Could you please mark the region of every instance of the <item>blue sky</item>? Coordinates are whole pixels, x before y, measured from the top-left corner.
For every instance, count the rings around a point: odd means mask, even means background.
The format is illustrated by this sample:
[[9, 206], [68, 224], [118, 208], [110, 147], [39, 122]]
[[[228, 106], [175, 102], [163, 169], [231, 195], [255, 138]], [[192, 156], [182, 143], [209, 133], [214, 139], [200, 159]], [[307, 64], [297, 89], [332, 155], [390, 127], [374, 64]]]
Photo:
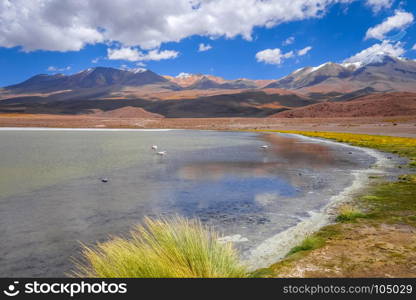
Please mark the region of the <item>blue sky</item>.
[[227, 78], [277, 79], [301, 67], [318, 65], [328, 61], [341, 62], [361, 52], [356, 58], [378, 51], [386, 51], [393, 55], [416, 59], [416, 29], [414, 17], [416, 13], [416, 1], [382, 0], [315, 0], [311, 1], [303, 0], [270, 0], [261, 2], [254, 0], [224, 0], [198, 1], [179, 0], [172, 6], [165, 0], [121, 0], [114, 4], [106, 0], [90, 0], [82, 2], [65, 0], [18, 0], [12, 1], [0, 0], [0, 24], [7, 24], [0, 26], [0, 87], [22, 81], [33, 75], [41, 73], [57, 73], [72, 74], [87, 68], [98, 66], [125, 68], [145, 67], [160, 74], [175, 76], [181, 72], [210, 74]]

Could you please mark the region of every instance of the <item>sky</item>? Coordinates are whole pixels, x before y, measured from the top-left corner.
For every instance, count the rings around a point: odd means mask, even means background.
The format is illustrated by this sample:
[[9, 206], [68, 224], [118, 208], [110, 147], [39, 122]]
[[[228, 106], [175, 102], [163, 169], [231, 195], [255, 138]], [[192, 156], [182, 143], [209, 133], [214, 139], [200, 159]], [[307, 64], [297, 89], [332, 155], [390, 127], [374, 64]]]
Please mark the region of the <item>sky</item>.
[[316, 66], [329, 61], [341, 63], [358, 61], [366, 56], [381, 52], [394, 56], [416, 59], [416, 0], [182, 0], [0, 0], [0, 86], [15, 84], [37, 74], [73, 74], [88, 68], [100, 66], [128, 69], [145, 68], [162, 75], [176, 76], [181, 73], [209, 74], [226, 78], [277, 79], [305, 66]]

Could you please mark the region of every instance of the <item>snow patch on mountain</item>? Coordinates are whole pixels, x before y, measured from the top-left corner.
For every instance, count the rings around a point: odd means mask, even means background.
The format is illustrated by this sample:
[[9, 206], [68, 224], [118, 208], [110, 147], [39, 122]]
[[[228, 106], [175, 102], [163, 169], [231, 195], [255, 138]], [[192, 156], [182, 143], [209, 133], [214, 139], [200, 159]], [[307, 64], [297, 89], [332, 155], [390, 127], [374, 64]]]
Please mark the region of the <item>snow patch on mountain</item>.
[[135, 74], [139, 73], [143, 73], [147, 71], [147, 69], [145, 68], [134, 68], [136, 69], [131, 69], [128, 71], [135, 73]]
[[184, 72], [179, 73], [176, 77], [177, 78], [188, 78], [194, 75], [192, 75], [192, 74]]

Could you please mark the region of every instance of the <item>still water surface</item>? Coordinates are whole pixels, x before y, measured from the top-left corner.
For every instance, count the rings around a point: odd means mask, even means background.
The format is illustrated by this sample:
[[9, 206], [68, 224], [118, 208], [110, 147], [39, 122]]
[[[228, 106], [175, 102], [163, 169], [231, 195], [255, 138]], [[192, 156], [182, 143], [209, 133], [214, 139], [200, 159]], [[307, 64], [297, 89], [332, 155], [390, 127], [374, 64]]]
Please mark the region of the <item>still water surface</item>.
[[[197, 217], [226, 235], [240, 235], [241, 242], [235, 243], [243, 257], [254, 247], [269, 237], [294, 225], [328, 203], [328, 199], [350, 184], [352, 180], [351, 170], [367, 168], [374, 160], [362, 151], [286, 135], [229, 132], [174, 130], [170, 131], [47, 131], [0, 130], [0, 264], [1, 276], [62, 276], [73, 268], [69, 258], [79, 254], [79, 242], [88, 243], [106, 239], [110, 234], [125, 234], [131, 226], [141, 221], [144, 216], [167, 216], [176, 214], [188, 217]], [[169, 153], [166, 157], [158, 157], [149, 147], [154, 144]], [[259, 148], [263, 144], [271, 145], [267, 152]], [[100, 182], [102, 177], [108, 177], [108, 183]]]

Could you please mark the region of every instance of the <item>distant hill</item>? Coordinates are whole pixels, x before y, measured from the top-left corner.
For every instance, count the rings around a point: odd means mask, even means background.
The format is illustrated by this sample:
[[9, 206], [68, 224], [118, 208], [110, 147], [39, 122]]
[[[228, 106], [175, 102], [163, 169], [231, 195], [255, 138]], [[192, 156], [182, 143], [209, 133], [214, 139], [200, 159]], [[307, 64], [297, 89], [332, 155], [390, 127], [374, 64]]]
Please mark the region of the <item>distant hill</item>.
[[163, 118], [163, 116], [159, 114], [151, 113], [143, 109], [144, 108], [127, 106], [120, 108], [116, 109], [107, 111], [100, 111], [95, 113], [96, 116], [100, 117], [121, 118], [144, 118], [148, 119], [159, 118]]
[[[126, 117], [131, 116], [130, 112], [133, 111], [133, 115], [138, 112], [131, 109], [121, 110], [126, 107], [141, 108], [148, 112], [166, 117], [182, 118], [189, 117], [265, 117], [278, 112], [315, 103], [317, 102], [309, 100], [305, 97], [293, 93], [277, 94], [275, 93], [271, 94], [260, 91], [253, 91], [251, 92], [239, 92], [232, 94], [224, 94], [199, 97], [195, 99], [169, 100], [124, 99], [108, 98], [98, 95], [92, 95], [86, 100], [83, 95], [74, 95], [70, 96], [67, 94], [53, 95], [45, 97], [41, 96], [30, 96], [10, 98], [11, 99], [0, 100], [0, 113], [29, 113], [33, 114], [38, 113], [61, 114], [92, 114], [99, 116], [106, 116], [107, 112], [111, 115], [117, 115]], [[97, 111], [103, 112], [97, 115]]]
[[49, 92], [61, 90], [94, 89], [95, 88], [124, 86], [141, 86], [149, 84], [162, 83], [169, 83], [173, 89], [179, 89], [179, 86], [170, 82], [165, 78], [149, 70], [141, 69], [127, 71], [118, 69], [101, 67], [93, 68], [68, 76], [61, 74], [50, 75], [42, 74], [34, 76], [23, 82], [18, 84], [5, 87], [6, 90], [11, 90], [14, 92], [26, 93], [31, 92]]
[[244, 79], [230, 80], [220, 83], [213, 80], [207, 77], [202, 77], [201, 79], [196, 82], [187, 88], [192, 89], [254, 89], [258, 88], [258, 86], [255, 81], [251, 80]]
[[227, 82], [224, 78], [216, 76], [200, 74], [199, 74], [180, 73], [179, 75], [175, 77], [171, 76], [164, 76], [164, 78], [168, 79], [168, 80], [177, 84], [183, 88], [187, 88], [195, 84], [200, 81], [204, 81], [208, 80], [214, 83], [221, 84]]
[[342, 102], [329, 102], [319, 103], [278, 113], [271, 116], [272, 117], [283, 118], [317, 118], [340, 117], [360, 117], [383, 116], [387, 117], [392, 116], [416, 115], [416, 93], [404, 93], [396, 92], [394, 93], [386, 93], [374, 94], [360, 97], [350, 101]]
[[287, 76], [273, 82], [266, 86], [268, 88], [279, 88], [296, 90], [300, 90], [306, 92], [335, 92], [347, 93], [368, 88], [378, 92], [399, 91], [409, 91], [416, 92], [416, 61], [393, 57], [386, 55], [379, 55], [363, 62], [345, 63], [340, 64], [329, 62], [317, 67], [307, 67], [299, 69]]
[[211, 75], [182, 73], [175, 77], [169, 76], [163, 76], [167, 79], [179, 85], [185, 89], [195, 89], [199, 90], [214, 89], [253, 89], [260, 88], [271, 82], [271, 80], [255, 80], [245, 79], [227, 80], [221, 77], [213, 76]]

